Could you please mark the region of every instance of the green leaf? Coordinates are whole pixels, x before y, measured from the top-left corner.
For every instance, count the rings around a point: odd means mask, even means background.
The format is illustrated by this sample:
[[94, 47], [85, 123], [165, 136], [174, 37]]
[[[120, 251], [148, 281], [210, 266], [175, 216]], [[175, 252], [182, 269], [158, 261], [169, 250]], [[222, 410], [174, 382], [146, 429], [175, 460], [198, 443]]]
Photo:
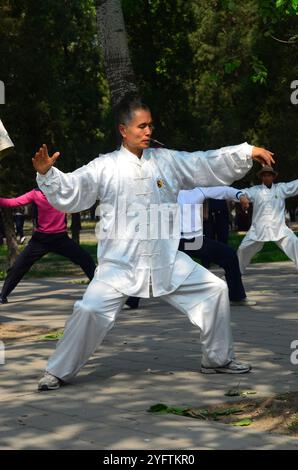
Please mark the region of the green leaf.
[[285, 0], [277, 0], [276, 3], [276, 7], [279, 8], [283, 6], [285, 2]]
[[174, 407], [170, 407], [172, 408], [168, 408], [168, 413], [171, 413], [179, 415], [184, 415], [187, 410], [184, 408]]
[[168, 407], [167, 405], [160, 403], [151, 406], [148, 411], [151, 412], [163, 414], [161, 413], [170, 413], [178, 415], [185, 415], [187, 411], [187, 409], [186, 408], [176, 407]]
[[247, 426], [251, 425], [253, 421], [251, 420], [253, 419], [246, 417], [248, 418], [242, 418], [244, 419], [234, 422], [230, 423], [235, 426]]
[[225, 396], [240, 396], [240, 393], [239, 388], [231, 388], [233, 389], [229, 389], [228, 392], [225, 393]]
[[229, 74], [233, 73], [236, 69], [240, 67], [241, 63], [241, 61], [237, 59], [234, 60], [230, 62], [225, 63], [224, 68], [225, 72]]
[[221, 416], [227, 416], [233, 414], [241, 413], [242, 411], [242, 409], [241, 408], [234, 407], [230, 408], [227, 408], [223, 410], [213, 412], [209, 414], [214, 417]]
[[50, 341], [58, 340], [63, 337], [63, 330], [47, 334], [39, 337], [39, 340], [43, 340]]
[[151, 406], [148, 411], [150, 412], [159, 413], [168, 413], [168, 406], [164, 404], [160, 403]]

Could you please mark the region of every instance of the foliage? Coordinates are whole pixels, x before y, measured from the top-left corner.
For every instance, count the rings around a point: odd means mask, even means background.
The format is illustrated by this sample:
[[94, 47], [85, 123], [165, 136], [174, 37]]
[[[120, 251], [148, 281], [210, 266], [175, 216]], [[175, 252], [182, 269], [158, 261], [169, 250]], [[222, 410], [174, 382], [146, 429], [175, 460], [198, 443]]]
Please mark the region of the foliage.
[[[287, 40], [297, 35], [297, 1], [283, 2], [264, 0], [250, 0], [246, 2], [238, 2], [230, 0], [206, 0], [185, 2], [178, 0], [122, 0], [133, 63], [143, 93], [153, 107], [156, 123], [156, 136], [168, 146], [190, 150], [210, 148], [233, 144], [246, 140], [257, 145], [267, 146], [277, 154], [277, 166], [281, 179], [292, 179], [296, 171], [296, 161], [298, 156], [297, 107], [290, 102], [292, 80], [298, 79], [298, 46], [296, 42]], [[253, 181], [254, 177], [252, 173], [244, 179], [244, 185]], [[276, 41], [275, 36], [287, 39], [285, 43]]]
[[6, 93], [6, 104], [1, 111], [3, 119], [16, 148], [15, 154], [3, 160], [1, 179], [1, 193], [14, 195], [30, 189], [36, 184], [31, 159], [40, 145], [45, 142], [49, 145], [50, 151], [61, 150], [62, 156], [59, 165], [62, 170], [72, 170], [94, 157], [98, 154], [107, 134], [105, 121], [108, 108], [107, 88], [101, 68], [96, 33], [95, 10], [92, 0], [45, 0], [38, 2], [31, 0], [2, 0], [0, 31], [2, 52], [0, 58], [1, 79], [5, 83]]
[[[267, 146], [275, 152], [281, 180], [295, 178], [298, 157], [297, 106], [290, 101], [292, 81], [298, 80], [298, 59], [297, 24], [298, 0], [250, 0], [243, 2], [230, 0], [122, 0], [122, 4], [134, 70], [142, 93], [153, 109], [156, 128], [156, 137], [169, 147], [190, 150], [212, 148], [236, 143], [246, 140], [257, 145]], [[13, 195], [29, 189], [36, 183], [30, 160], [40, 143], [47, 142], [51, 151], [58, 148], [63, 153], [58, 166], [64, 170], [71, 171], [99, 153], [114, 148], [108, 88], [104, 76], [96, 30], [95, 6], [93, 0], [45, 0], [38, 2], [31, 0], [2, 0], [0, 29], [1, 41], [0, 67], [1, 77], [5, 84], [7, 104], [1, 108], [1, 116], [16, 145], [16, 153], [4, 159], [0, 180], [2, 194]], [[253, 171], [243, 182], [245, 186], [254, 179]]]

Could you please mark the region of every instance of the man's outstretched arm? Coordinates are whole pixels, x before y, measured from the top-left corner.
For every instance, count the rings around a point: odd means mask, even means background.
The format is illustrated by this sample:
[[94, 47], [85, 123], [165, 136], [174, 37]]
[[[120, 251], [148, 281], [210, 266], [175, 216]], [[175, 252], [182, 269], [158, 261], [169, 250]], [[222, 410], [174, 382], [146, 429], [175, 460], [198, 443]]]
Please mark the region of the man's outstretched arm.
[[63, 212], [67, 212], [72, 213], [81, 211], [90, 208], [95, 202], [98, 196], [99, 186], [99, 164], [97, 159], [71, 173], [64, 173], [53, 166], [60, 154], [59, 152], [55, 152], [51, 158], [48, 153], [47, 147], [44, 143], [32, 159], [33, 165], [37, 172], [37, 181], [38, 185], [43, 192], [50, 203], [57, 209]]
[[[263, 165], [268, 164], [272, 165], [274, 162], [273, 153], [266, 149], [259, 147], [252, 146], [247, 143], [243, 143], [238, 145], [225, 147], [213, 150], [192, 152], [170, 151], [174, 164], [177, 179], [180, 180], [180, 189], [191, 189], [195, 187], [200, 187], [230, 185], [235, 181], [241, 179], [252, 167], [253, 161], [257, 161]], [[169, 163], [171, 166], [171, 159]]]

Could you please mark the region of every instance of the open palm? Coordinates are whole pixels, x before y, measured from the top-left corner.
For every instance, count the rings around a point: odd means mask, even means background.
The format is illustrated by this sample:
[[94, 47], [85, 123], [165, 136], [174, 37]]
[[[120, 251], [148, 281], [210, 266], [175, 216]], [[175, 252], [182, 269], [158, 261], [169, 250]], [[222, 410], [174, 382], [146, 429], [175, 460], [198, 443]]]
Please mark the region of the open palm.
[[33, 159], [32, 158], [33, 165], [36, 171], [41, 174], [45, 174], [55, 163], [60, 154], [60, 152], [55, 152], [52, 156], [52, 157], [49, 156], [48, 151], [46, 144], [43, 144], [35, 155]]

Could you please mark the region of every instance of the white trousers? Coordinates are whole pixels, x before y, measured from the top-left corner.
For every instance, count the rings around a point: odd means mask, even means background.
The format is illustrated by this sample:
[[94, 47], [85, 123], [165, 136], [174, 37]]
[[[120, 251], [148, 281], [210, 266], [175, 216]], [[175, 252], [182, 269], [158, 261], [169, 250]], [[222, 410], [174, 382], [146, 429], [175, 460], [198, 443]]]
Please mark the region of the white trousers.
[[[230, 322], [230, 311], [227, 287], [226, 283], [198, 264], [182, 285], [173, 292], [160, 297], [187, 316], [193, 324], [199, 328], [202, 347], [202, 365], [207, 366], [222, 366], [234, 358]], [[80, 370], [103, 340], [108, 331], [113, 327], [114, 323], [126, 300], [127, 296], [101, 281], [93, 279], [89, 285], [81, 301], [75, 303], [73, 313], [65, 324], [64, 337], [58, 342], [56, 350], [48, 362], [47, 371], [66, 382]]]
[[[242, 241], [239, 247], [237, 252], [239, 260], [240, 270], [243, 275], [247, 267], [250, 262], [252, 257], [262, 249], [265, 242], [261, 241], [257, 241], [250, 238], [247, 234]], [[279, 247], [295, 264], [298, 270], [298, 238], [293, 231], [286, 236], [275, 242]]]

